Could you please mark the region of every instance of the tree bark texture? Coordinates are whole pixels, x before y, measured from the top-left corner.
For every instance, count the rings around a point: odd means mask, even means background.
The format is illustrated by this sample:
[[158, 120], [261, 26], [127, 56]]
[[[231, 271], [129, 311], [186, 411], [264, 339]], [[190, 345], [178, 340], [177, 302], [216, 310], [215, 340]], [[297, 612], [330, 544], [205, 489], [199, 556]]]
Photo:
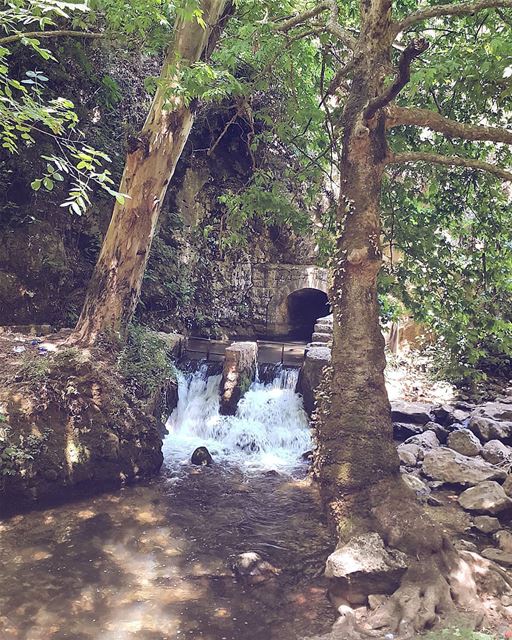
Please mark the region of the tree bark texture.
[[387, 153], [385, 115], [382, 108], [369, 118], [365, 115], [369, 104], [384, 93], [384, 79], [390, 68], [391, 22], [391, 0], [372, 0], [361, 4], [363, 29], [353, 56], [357, 61], [351, 90], [343, 114], [343, 152], [340, 170], [341, 184], [338, 215], [339, 233], [333, 268], [333, 285], [331, 297], [334, 317], [334, 335], [331, 365], [325, 378], [316, 424], [318, 446], [316, 462], [323, 496], [343, 539], [367, 529], [370, 506], [366, 495], [370, 488], [399, 475], [399, 462], [392, 436], [391, 412], [384, 381], [385, 358], [383, 337], [380, 329], [377, 290], [377, 278], [382, 262], [380, 208], [381, 187]]
[[138, 137], [131, 140], [119, 191], [127, 196], [123, 204], [116, 203], [97, 263], [90, 281], [82, 311], [71, 340], [83, 344], [92, 344], [101, 332], [110, 331], [123, 337], [138, 302], [142, 281], [159, 215], [168, 186], [190, 132], [193, 121], [193, 112], [184, 99], [172, 92], [179, 82], [180, 69], [208, 56], [218, 37], [222, 20], [231, 5], [230, 0], [203, 0], [201, 6], [206, 24], [205, 29], [194, 19], [185, 21], [179, 17], [175, 28], [174, 39], [168, 50], [163, 66], [158, 87], [145, 123]]

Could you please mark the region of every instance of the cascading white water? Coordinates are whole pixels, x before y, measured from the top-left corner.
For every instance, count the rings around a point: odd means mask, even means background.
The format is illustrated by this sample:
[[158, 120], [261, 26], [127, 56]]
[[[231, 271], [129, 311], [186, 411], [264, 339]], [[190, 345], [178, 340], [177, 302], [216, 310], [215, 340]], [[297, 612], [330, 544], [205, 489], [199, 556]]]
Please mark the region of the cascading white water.
[[208, 375], [208, 365], [201, 365], [195, 373], [179, 375], [179, 403], [167, 423], [169, 433], [164, 442], [164, 454], [167, 464], [188, 463], [195, 447], [206, 446], [215, 460], [231, 461], [244, 468], [256, 471], [272, 469], [288, 472], [298, 465], [302, 453], [311, 448], [311, 434], [307, 416], [302, 405], [302, 399], [295, 392], [299, 370], [287, 369], [277, 369], [272, 381], [266, 384], [257, 380], [252, 385], [240, 402], [235, 416], [220, 416], [219, 411], [219, 397], [220, 375]]

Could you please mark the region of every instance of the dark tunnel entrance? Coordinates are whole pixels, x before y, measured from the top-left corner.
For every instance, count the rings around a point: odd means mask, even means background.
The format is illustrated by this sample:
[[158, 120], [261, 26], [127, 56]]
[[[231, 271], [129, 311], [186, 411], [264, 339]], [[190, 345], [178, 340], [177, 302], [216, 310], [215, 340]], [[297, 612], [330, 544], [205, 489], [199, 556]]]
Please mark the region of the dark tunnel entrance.
[[299, 340], [310, 341], [317, 320], [330, 314], [331, 310], [327, 295], [325, 292], [312, 288], [306, 288], [295, 291], [287, 297], [287, 301], [288, 323], [290, 327], [289, 337]]

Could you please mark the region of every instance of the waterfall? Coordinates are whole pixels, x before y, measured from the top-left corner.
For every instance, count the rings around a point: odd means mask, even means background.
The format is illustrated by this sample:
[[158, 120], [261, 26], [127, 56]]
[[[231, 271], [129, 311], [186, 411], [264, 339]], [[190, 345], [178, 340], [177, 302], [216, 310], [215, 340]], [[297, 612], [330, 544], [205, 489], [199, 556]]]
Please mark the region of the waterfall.
[[164, 442], [164, 456], [168, 465], [188, 463], [193, 450], [199, 446], [207, 446], [215, 461], [231, 462], [247, 470], [261, 471], [266, 469], [291, 470], [299, 464], [302, 453], [311, 448], [311, 437], [308, 419], [302, 405], [302, 399], [295, 391], [299, 370], [275, 366], [260, 373], [240, 402], [235, 416], [223, 416], [219, 414], [219, 390], [221, 375], [211, 375], [207, 364], [201, 364], [194, 373], [179, 374], [179, 401], [167, 424], [169, 433]]

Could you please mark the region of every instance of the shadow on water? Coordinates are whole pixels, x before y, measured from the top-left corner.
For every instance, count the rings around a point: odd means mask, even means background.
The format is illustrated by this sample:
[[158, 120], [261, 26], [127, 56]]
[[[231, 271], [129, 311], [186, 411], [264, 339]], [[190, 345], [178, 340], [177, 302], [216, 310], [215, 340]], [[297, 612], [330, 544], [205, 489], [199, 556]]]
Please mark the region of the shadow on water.
[[[327, 630], [335, 619], [320, 572], [333, 544], [324, 522], [316, 490], [307, 481], [270, 473], [245, 475], [235, 467], [225, 464], [207, 468], [185, 467], [179, 472], [168, 470], [153, 482], [47, 509], [30, 512], [0, 522], [0, 562], [3, 570], [0, 586], [0, 638], [30, 640], [156, 640], [192, 638], [211, 640], [294, 640]], [[244, 551], [256, 551], [282, 573], [257, 585], [235, 578], [232, 569], [233, 557]]]

